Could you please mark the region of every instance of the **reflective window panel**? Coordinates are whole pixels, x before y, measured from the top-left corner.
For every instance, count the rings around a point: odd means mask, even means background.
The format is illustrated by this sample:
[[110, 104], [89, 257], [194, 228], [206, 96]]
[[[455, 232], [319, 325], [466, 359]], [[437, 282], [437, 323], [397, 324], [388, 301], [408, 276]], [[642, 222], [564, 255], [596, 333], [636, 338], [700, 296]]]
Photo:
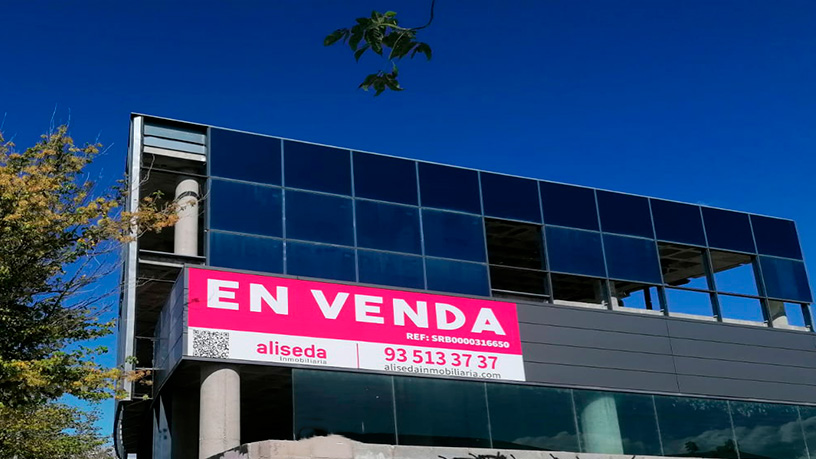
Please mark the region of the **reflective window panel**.
[[416, 166], [415, 161], [357, 152], [353, 152], [355, 196], [385, 201], [414, 205], [418, 205]]
[[787, 300], [799, 301], [808, 303], [812, 302], [812, 298], [804, 263], [792, 260], [761, 256], [760, 255], [759, 259], [767, 295], [772, 298]]
[[351, 195], [351, 173], [350, 154], [347, 150], [286, 140], [284, 144], [284, 154], [285, 186], [289, 187], [347, 195]]
[[287, 238], [338, 244], [351, 246], [354, 242], [352, 208], [352, 200], [347, 198], [289, 190], [286, 191], [286, 233]]
[[748, 214], [729, 211], [705, 207], [702, 207], [703, 216], [709, 247], [746, 252], [755, 252], [754, 242]]
[[657, 239], [703, 246], [706, 244], [699, 206], [668, 201], [650, 199]]
[[276, 239], [246, 236], [213, 231], [209, 232], [209, 264], [213, 266], [273, 273], [283, 273], [283, 244], [281, 240]]
[[484, 384], [467, 381], [461, 381], [425, 378], [394, 377], [394, 381], [398, 438], [399, 444], [405, 444], [427, 446], [465, 446], [486, 448], [490, 446], [485, 388]]
[[716, 287], [718, 291], [732, 293], [737, 293], [758, 296], [758, 287], [753, 264], [753, 256], [729, 252], [716, 251], [712, 250], [710, 253]]
[[547, 251], [551, 270], [568, 273], [581, 274], [601, 277], [605, 277], [605, 272], [600, 233], [547, 226], [546, 231]]
[[358, 250], [358, 260], [359, 282], [384, 285], [420, 289], [424, 289], [423, 261], [421, 257], [363, 250]]
[[425, 255], [473, 261], [486, 261], [483, 221], [481, 217], [464, 214], [423, 209], [422, 213], [425, 248]]
[[547, 182], [539, 182], [544, 219], [546, 224], [593, 230], [598, 230], [598, 219], [594, 193], [593, 189]]
[[485, 229], [487, 240], [488, 261], [492, 265], [499, 265], [535, 269], [546, 269], [543, 251], [542, 229], [540, 225], [529, 224], [505, 220], [491, 219], [485, 218]]
[[396, 436], [391, 377], [387, 376], [329, 371], [321, 371], [293, 369], [295, 440], [314, 436], [341, 435], [356, 441], [379, 444], [395, 444]]
[[665, 243], [658, 243], [658, 248], [664, 283], [670, 286], [679, 286], [706, 290], [710, 289], [707, 277], [703, 255], [703, 250], [699, 248]]
[[291, 275], [350, 281], [356, 281], [355, 268], [354, 249], [317, 244], [301, 243], [288, 241], [286, 249], [287, 273]]
[[808, 457], [796, 407], [787, 405], [777, 405], [757, 403], [729, 402], [740, 456], [746, 458], [790, 459]]
[[210, 175], [276, 185], [281, 185], [281, 139], [215, 128], [211, 128], [209, 137], [210, 149], [209, 159], [210, 163]]
[[280, 188], [213, 179], [210, 179], [210, 228], [215, 229], [280, 237], [282, 233], [282, 207], [281, 200], [282, 192]]
[[811, 457], [816, 456], [816, 407], [798, 406], [802, 428], [803, 428], [805, 439]]
[[585, 391], [575, 390], [574, 395], [583, 452], [596, 453], [662, 456], [652, 396], [620, 393]]
[[670, 315], [681, 314], [688, 314], [709, 317], [714, 317], [710, 293], [683, 290], [670, 288], [665, 288], [665, 292], [668, 310]]
[[488, 296], [489, 294], [487, 265], [430, 258], [426, 258], [427, 289], [436, 291]]
[[646, 310], [654, 310], [658, 311], [662, 309], [660, 303], [658, 288], [656, 286], [622, 281], [611, 281], [611, 287], [612, 289], [611, 294], [613, 306]]
[[481, 172], [481, 179], [482, 195], [485, 215], [496, 217], [537, 222], [541, 222], [541, 214], [539, 202], [537, 183], [533, 180]]
[[764, 322], [764, 317], [762, 311], [762, 307], [759, 299], [753, 298], [742, 297], [724, 294], [719, 294], [718, 296], [722, 318], [744, 320], [755, 322]]
[[562, 451], [579, 451], [571, 394], [572, 391], [540, 387], [505, 384], [488, 384], [487, 388], [493, 448]]
[[597, 196], [602, 229], [605, 232], [617, 233], [652, 238], [654, 237], [648, 199], [647, 198], [599, 190]]
[[552, 274], [553, 297], [556, 304], [584, 303], [597, 304], [603, 305], [607, 304], [607, 295], [604, 281], [600, 279], [559, 274]]
[[728, 411], [728, 407], [726, 401], [716, 400], [660, 396], [655, 396], [655, 402], [664, 452], [668, 456], [681, 456], [738, 459], [735, 446], [735, 442]]
[[394, 205], [369, 201], [356, 200], [357, 246], [362, 247], [399, 252], [421, 254], [421, 245], [419, 223], [419, 208], [399, 205]]
[[481, 214], [481, 209], [479, 193], [478, 173], [477, 171], [426, 163], [419, 163], [419, 172], [421, 203], [422, 207], [432, 207]]
[[751, 218], [752, 225], [758, 251], [761, 254], [792, 258], [801, 259], [802, 255], [797, 234], [795, 225], [793, 221], [760, 216], [752, 215]]
[[545, 272], [526, 269], [522, 269], [499, 266], [490, 266], [490, 277], [493, 296], [508, 298], [515, 296], [519, 298], [524, 298], [527, 300], [540, 301], [547, 297], [547, 281]]
[[656, 284], [662, 282], [660, 266], [654, 240], [629, 237], [607, 234], [603, 235], [608, 277], [615, 279], [637, 281]]

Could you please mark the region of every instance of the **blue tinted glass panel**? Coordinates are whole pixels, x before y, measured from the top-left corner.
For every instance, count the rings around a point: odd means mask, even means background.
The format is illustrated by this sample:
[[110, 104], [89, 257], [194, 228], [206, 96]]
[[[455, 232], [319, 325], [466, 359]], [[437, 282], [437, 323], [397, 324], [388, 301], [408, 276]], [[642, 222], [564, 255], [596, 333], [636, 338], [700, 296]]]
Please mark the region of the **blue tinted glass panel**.
[[600, 212], [602, 231], [607, 232], [625, 234], [653, 238], [653, 232], [648, 199], [641, 197], [604, 191], [597, 191], [599, 214]]
[[424, 288], [424, 281], [422, 260], [420, 257], [379, 252], [359, 250], [358, 255], [359, 282], [419, 289]]
[[260, 186], [242, 183], [212, 179], [210, 191], [210, 228], [232, 231], [272, 236], [282, 236], [282, 218], [281, 189], [265, 186]]
[[751, 220], [756, 241], [758, 252], [762, 254], [801, 259], [802, 255], [794, 222], [792, 221], [752, 215]]
[[425, 163], [419, 163], [419, 175], [422, 206], [456, 210], [480, 214], [481, 210], [479, 192], [478, 175], [476, 171], [438, 165]]
[[705, 245], [705, 239], [700, 211], [699, 207], [693, 205], [657, 200], [651, 200], [651, 204], [657, 239], [699, 245]]
[[351, 199], [332, 196], [309, 193], [288, 190], [286, 194], [286, 224], [287, 238], [339, 244], [344, 245], [353, 245], [353, 228], [352, 205]]
[[394, 384], [398, 438], [399, 444], [430, 446], [469, 446], [486, 448], [490, 446], [490, 440], [484, 383], [425, 378], [394, 377]]
[[211, 231], [209, 242], [209, 264], [213, 266], [273, 273], [283, 273], [283, 245], [281, 240], [276, 239], [245, 236]]
[[396, 440], [393, 397], [391, 377], [386, 376], [328, 371], [317, 371], [293, 369], [292, 373], [294, 394], [294, 420], [296, 440], [313, 436], [340, 435], [360, 442], [380, 444], [394, 444]]
[[350, 151], [298, 142], [284, 141], [284, 148], [285, 186], [346, 195], [351, 195], [351, 174]]
[[547, 182], [539, 182], [544, 218], [544, 222], [548, 224], [594, 230], [598, 230], [598, 221], [594, 190], [590, 189]]
[[537, 183], [533, 180], [488, 173], [481, 173], [481, 182], [484, 210], [485, 215], [497, 217], [537, 222], [541, 221]]
[[287, 275], [302, 276], [350, 281], [355, 281], [355, 269], [354, 250], [348, 248], [315, 244], [301, 243], [289, 241], [287, 245]]
[[755, 252], [755, 249], [748, 214], [741, 213], [710, 208], [702, 207], [703, 217], [709, 246], [717, 248], [727, 249], [746, 252]]
[[551, 270], [561, 272], [594, 276], [604, 277], [605, 273], [600, 234], [595, 232], [571, 230], [566, 228], [546, 227], [546, 235], [547, 251]]
[[474, 261], [486, 261], [483, 221], [481, 217], [462, 214], [429, 210], [422, 210], [425, 247], [425, 255], [440, 257]]
[[664, 452], [668, 456], [688, 456], [718, 458], [737, 459], [736, 448], [734, 448], [734, 438], [726, 401], [716, 400], [673, 397], [655, 396], [655, 402]]
[[487, 268], [486, 265], [438, 259], [426, 258], [427, 285], [429, 290], [487, 296], [489, 295]]
[[659, 260], [654, 240], [604, 234], [604, 247], [607, 263], [608, 274], [609, 278], [639, 281], [658, 284], [662, 282]]
[[755, 322], [763, 322], [764, 318], [761, 305], [759, 299], [742, 297], [723, 294], [719, 294], [718, 297], [721, 313], [723, 318], [728, 319], [745, 320]]
[[[662, 455], [657, 427], [657, 421], [651, 396], [619, 393], [584, 391], [574, 391], [582, 448], [583, 452], [636, 455]], [[618, 430], [607, 424], [615, 422], [617, 417]]]
[[787, 405], [778, 405], [758, 403], [729, 402], [740, 455], [741, 458], [789, 459], [808, 457], [796, 407]]
[[678, 313], [695, 315], [707, 317], [713, 317], [713, 311], [710, 294], [705, 292], [690, 291], [670, 288], [666, 288], [665, 292], [668, 308], [670, 315]]
[[571, 391], [540, 387], [503, 384], [488, 384], [487, 388], [493, 448], [564, 451], [578, 451], [577, 435], [575, 425]]
[[417, 205], [417, 187], [416, 166], [415, 162], [397, 158], [354, 152], [353, 156], [354, 162], [354, 174], [355, 196], [360, 197], [406, 204]]
[[421, 246], [419, 224], [419, 213], [418, 208], [398, 205], [393, 205], [368, 201], [356, 200], [357, 244], [362, 247], [401, 252], [421, 254]]
[[804, 263], [791, 260], [769, 257], [760, 256], [759, 259], [767, 295], [772, 298], [783, 299], [806, 302], [812, 302], [812, 298]]
[[210, 175], [277, 185], [281, 185], [281, 140], [274, 138], [214, 128], [210, 129]]

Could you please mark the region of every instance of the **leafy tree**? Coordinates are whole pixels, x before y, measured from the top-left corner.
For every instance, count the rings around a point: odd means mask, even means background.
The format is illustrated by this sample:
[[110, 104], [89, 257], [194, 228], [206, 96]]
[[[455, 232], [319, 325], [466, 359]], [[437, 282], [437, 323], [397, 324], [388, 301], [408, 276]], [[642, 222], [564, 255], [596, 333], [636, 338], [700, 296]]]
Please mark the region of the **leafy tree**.
[[123, 205], [127, 196], [123, 186], [100, 189], [88, 177], [88, 167], [99, 152], [99, 145], [76, 146], [64, 125], [43, 136], [35, 145], [20, 152], [0, 134], [0, 331], [0, 458], [42, 458], [82, 457], [97, 451], [103, 441], [92, 427], [93, 416], [58, 401], [64, 394], [93, 402], [111, 397], [118, 371], [101, 365], [95, 360], [106, 348], [83, 346], [84, 342], [112, 333], [113, 322], [101, 322], [99, 318], [112, 295], [99, 293], [93, 284], [117, 268], [106, 261], [121, 245], [143, 230], [159, 230], [174, 223], [175, 205], [159, 207], [153, 197], [146, 197], [135, 212], [124, 212]]
[[383, 13], [374, 10], [370, 16], [357, 18], [355, 26], [335, 30], [324, 39], [324, 46], [330, 46], [341, 41], [348, 44], [353, 52], [355, 60], [359, 61], [360, 57], [369, 50], [385, 58], [390, 70], [383, 70], [367, 75], [358, 88], [366, 90], [374, 88], [376, 97], [387, 89], [397, 91], [403, 90], [398, 81], [399, 74], [396, 62], [407, 56], [412, 58], [417, 54], [423, 54], [429, 61], [432, 56], [432, 50], [428, 44], [416, 40], [417, 32], [427, 27], [433, 22], [435, 1], [431, 1], [430, 20], [423, 26], [408, 28], [399, 25], [396, 12], [390, 11]]

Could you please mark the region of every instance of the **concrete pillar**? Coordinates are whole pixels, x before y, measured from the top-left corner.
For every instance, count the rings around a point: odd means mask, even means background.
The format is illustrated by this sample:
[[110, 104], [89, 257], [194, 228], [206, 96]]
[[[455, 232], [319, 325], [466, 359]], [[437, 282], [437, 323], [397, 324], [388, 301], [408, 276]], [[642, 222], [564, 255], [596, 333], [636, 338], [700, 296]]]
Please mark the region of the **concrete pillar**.
[[178, 180], [175, 191], [175, 199], [179, 206], [178, 217], [178, 221], [174, 228], [174, 253], [184, 255], [198, 255], [198, 220], [199, 183], [195, 178], [183, 177]]
[[768, 305], [770, 316], [771, 323], [774, 328], [789, 328], [789, 323], [786, 311], [784, 302], [779, 301], [769, 300]]
[[204, 459], [240, 445], [240, 377], [237, 369], [231, 366], [220, 364], [210, 364], [202, 367], [201, 374], [199, 423], [199, 458]]
[[594, 399], [585, 404], [581, 412], [581, 424], [583, 447], [584, 451], [593, 453], [624, 454], [615, 398], [610, 394], [597, 394]]

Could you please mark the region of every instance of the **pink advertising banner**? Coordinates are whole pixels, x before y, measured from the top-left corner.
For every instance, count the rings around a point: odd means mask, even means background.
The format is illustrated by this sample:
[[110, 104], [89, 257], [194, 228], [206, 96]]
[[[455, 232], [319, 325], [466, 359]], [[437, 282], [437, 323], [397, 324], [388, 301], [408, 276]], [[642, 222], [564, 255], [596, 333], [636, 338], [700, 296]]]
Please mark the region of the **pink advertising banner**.
[[198, 268], [188, 268], [188, 333], [187, 354], [191, 356], [300, 365], [364, 369], [405, 374], [524, 381], [524, 371], [516, 308], [514, 303], [312, 281]]

